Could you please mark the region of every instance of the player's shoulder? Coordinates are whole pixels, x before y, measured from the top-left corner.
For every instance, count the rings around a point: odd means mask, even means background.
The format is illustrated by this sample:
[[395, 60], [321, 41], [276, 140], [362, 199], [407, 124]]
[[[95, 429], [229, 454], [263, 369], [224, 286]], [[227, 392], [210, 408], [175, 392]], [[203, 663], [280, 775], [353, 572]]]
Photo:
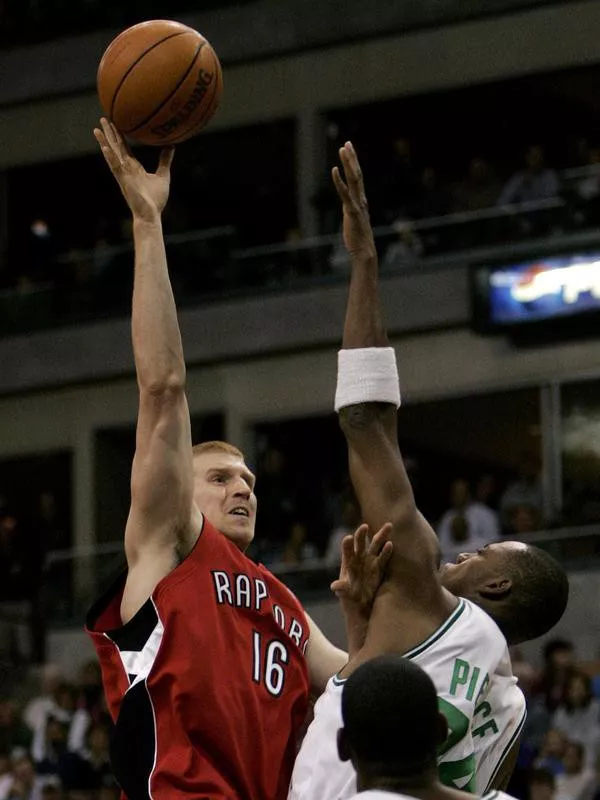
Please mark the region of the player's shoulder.
[[455, 635], [460, 638], [462, 648], [480, 654], [492, 669], [495, 664], [499, 664], [508, 658], [508, 647], [505, 637], [494, 620], [482, 609], [478, 605], [462, 597], [460, 602], [464, 604], [464, 610], [455, 628]]
[[465, 605], [464, 624], [469, 626], [472, 631], [472, 636], [485, 636], [487, 640], [493, 641], [503, 646], [506, 646], [506, 640], [497, 624], [489, 614], [474, 602], [465, 598], [460, 598]]

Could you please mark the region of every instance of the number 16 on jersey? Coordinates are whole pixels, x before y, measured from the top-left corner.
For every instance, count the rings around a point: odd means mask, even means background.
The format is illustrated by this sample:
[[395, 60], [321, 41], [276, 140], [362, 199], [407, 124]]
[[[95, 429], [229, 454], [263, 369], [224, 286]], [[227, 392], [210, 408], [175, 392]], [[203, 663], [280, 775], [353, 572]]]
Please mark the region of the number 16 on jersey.
[[269, 693], [274, 697], [280, 696], [285, 682], [285, 674], [284, 667], [289, 661], [289, 653], [287, 647], [281, 641], [274, 639], [264, 642], [260, 632], [255, 630], [252, 635], [253, 653], [253, 682], [263, 684]]

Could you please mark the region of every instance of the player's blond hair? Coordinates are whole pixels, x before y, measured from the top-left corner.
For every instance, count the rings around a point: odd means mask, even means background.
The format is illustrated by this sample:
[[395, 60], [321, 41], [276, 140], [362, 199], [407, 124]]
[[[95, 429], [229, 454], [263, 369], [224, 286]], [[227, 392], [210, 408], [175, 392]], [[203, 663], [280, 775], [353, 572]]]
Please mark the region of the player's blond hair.
[[236, 457], [245, 461], [244, 455], [240, 449], [226, 442], [217, 440], [200, 443], [192, 447], [192, 453], [193, 457], [201, 455], [207, 452], [222, 452]]

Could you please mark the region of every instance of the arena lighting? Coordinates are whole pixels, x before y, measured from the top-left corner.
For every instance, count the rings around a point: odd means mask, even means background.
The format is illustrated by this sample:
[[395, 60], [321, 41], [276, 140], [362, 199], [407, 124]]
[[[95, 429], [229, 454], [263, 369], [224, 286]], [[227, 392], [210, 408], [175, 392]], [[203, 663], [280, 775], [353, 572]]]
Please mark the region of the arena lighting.
[[600, 312], [600, 252], [587, 252], [543, 258], [509, 265], [479, 267], [475, 269], [472, 278], [473, 321], [475, 328], [483, 332], [491, 332], [562, 320], [566, 323], [570, 320]]

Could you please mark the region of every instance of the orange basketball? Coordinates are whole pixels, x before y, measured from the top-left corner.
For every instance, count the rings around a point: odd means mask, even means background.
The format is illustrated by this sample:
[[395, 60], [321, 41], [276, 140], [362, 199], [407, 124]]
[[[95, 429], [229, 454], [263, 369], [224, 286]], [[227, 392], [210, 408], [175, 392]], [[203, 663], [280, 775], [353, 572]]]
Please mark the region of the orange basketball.
[[105, 51], [98, 68], [97, 83], [99, 98], [104, 112], [121, 132], [140, 143], [152, 145], [168, 145], [182, 142], [197, 134], [208, 122], [217, 110], [222, 94], [222, 73], [219, 59], [208, 41], [194, 29], [174, 21], [152, 20], [132, 26], [116, 37]]

